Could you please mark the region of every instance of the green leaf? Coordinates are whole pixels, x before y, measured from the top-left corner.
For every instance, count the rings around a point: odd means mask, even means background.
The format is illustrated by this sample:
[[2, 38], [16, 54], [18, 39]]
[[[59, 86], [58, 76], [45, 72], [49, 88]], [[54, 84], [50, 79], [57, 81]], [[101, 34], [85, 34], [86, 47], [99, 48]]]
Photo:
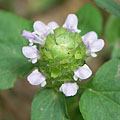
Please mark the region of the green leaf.
[[79, 107], [80, 105], [80, 110], [82, 114], [84, 119], [87, 120], [120, 120], [120, 61], [117, 59], [113, 59], [106, 63], [100, 68], [95, 77], [91, 83], [90, 88], [86, 88], [86, 89], [82, 95], [80, 100]]
[[[119, 17], [120, 17], [120, 5], [118, 4], [120, 4], [119, 0], [94, 0], [97, 4], [99, 6], [102, 8], [106, 9], [107, 11]], [[117, 1], [118, 1], [118, 2], [117, 3]]]
[[71, 120], [83, 120], [82, 114], [80, 113], [79, 108], [79, 99], [82, 92], [82, 91], [80, 88], [77, 93], [78, 95], [73, 96], [71, 97], [67, 97], [66, 102], [67, 100], [68, 115], [69, 113], [70, 119]]
[[120, 49], [120, 19], [114, 16], [110, 16], [107, 22], [105, 29], [105, 36], [109, 43], [111, 48], [112, 54], [112, 58], [120, 58], [120, 51], [119, 53]]
[[14, 83], [16, 79], [16, 77], [21, 78], [21, 77], [25, 77], [25, 75], [29, 73], [33, 66], [32, 64], [27, 61], [29, 60], [25, 58], [22, 54], [22, 47], [26, 45], [27, 45], [28, 41], [21, 37], [22, 32], [24, 29], [31, 30], [32, 26], [32, 22], [21, 18], [10, 13], [4, 12], [5, 11], [0, 11], [0, 89], [5, 89], [13, 87]]
[[78, 28], [81, 29], [82, 32], [79, 34], [83, 35], [88, 32], [93, 31], [97, 32], [97, 33], [99, 36], [100, 38], [101, 34], [103, 25], [103, 19], [102, 15], [98, 9], [92, 5], [90, 4], [85, 4], [84, 6], [80, 8], [76, 14], [77, 14], [78, 18]]
[[68, 120], [67, 115], [65, 101], [64, 95], [63, 97], [61, 94], [59, 94], [53, 90], [51, 89], [45, 89], [40, 91], [35, 95], [32, 105], [31, 116], [31, 120]]

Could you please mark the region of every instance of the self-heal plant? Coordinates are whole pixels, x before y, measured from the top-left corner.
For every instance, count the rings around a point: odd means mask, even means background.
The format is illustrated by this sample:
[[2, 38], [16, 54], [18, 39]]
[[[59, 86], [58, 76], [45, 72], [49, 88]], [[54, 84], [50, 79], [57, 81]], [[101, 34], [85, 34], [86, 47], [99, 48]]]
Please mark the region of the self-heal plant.
[[25, 46], [22, 50], [24, 55], [31, 60], [33, 64], [36, 63], [37, 69], [32, 72], [27, 78], [30, 84], [35, 85], [41, 85], [43, 88], [46, 84], [46, 86], [56, 88], [61, 92], [62, 92], [67, 96], [74, 96], [79, 88], [78, 84], [78, 80], [81, 81], [88, 78], [92, 75], [92, 71], [90, 69], [85, 63], [86, 58], [90, 55], [94, 57], [97, 57], [96, 52], [100, 51], [104, 46], [104, 42], [102, 39], [98, 39], [96, 33], [94, 32], [90, 32], [86, 34], [83, 36], [80, 35], [80, 30], [77, 28], [78, 24], [78, 20], [76, 15], [74, 14], [69, 14], [65, 22], [62, 27], [58, 27], [60, 26], [55, 22], [51, 22], [46, 25], [40, 21], [36, 21], [33, 26], [34, 30], [34, 32], [29, 32], [25, 30], [23, 32], [22, 36], [27, 39], [29, 40], [29, 46]]

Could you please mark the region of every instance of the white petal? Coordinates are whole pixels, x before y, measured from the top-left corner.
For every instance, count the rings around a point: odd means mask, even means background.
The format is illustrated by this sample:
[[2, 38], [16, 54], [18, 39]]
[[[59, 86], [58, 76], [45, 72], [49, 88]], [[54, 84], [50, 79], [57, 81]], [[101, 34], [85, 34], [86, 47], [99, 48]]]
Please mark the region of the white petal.
[[90, 32], [89, 32], [83, 36], [82, 35], [82, 39], [85, 45], [87, 45], [91, 43], [92, 43], [92, 42], [97, 40], [97, 36], [96, 32], [92, 31]]
[[33, 40], [30, 39], [29, 42], [29, 46], [32, 46], [33, 44]]
[[76, 83], [66, 83], [62, 84], [62, 85], [59, 90], [65, 94], [65, 96], [74, 96], [76, 94], [79, 87]]
[[67, 18], [63, 26], [65, 28], [69, 31], [73, 31], [74, 29], [75, 32], [79, 32], [81, 31], [77, 31], [78, 20], [76, 15], [74, 14], [69, 14], [67, 17]]
[[75, 28], [75, 32], [80, 33], [81, 31], [82, 30], [76, 29]]
[[45, 81], [41, 83], [41, 87], [45, 87], [46, 83], [47, 85], [46, 81]]
[[74, 74], [73, 78], [76, 82], [78, 79], [79, 78], [75, 75]]
[[62, 85], [59, 89], [60, 92], [62, 92]]
[[91, 52], [97, 52], [103, 49], [104, 45], [104, 41], [101, 39], [99, 39], [95, 41], [90, 45]]
[[91, 53], [92, 58], [93, 57], [97, 57], [97, 54], [95, 53]]
[[82, 79], [86, 79], [90, 77], [92, 74], [92, 72], [89, 67], [85, 64], [81, 67], [80, 67], [76, 70], [75, 70], [74, 74], [82, 80]]
[[47, 24], [46, 26], [43, 22], [39, 21], [36, 21], [33, 26], [34, 30], [34, 32], [35, 32], [41, 35], [44, 34], [46, 34], [48, 30]]
[[47, 33], [46, 32], [44, 37], [44, 35], [39, 35], [35, 32], [32, 33], [35, 35], [36, 39], [33, 40], [34, 43], [37, 43], [43, 46], [45, 42]]
[[31, 60], [34, 65], [37, 61], [37, 58], [34, 58], [32, 59]]
[[39, 85], [43, 82], [45, 81], [46, 77], [39, 72], [38, 70], [34, 70], [30, 75], [28, 75], [27, 79], [30, 84], [35, 85]]
[[38, 54], [38, 51], [36, 47], [32, 46], [26, 46], [22, 48], [22, 51], [25, 57], [30, 58], [36, 58]]
[[54, 22], [49, 22], [48, 25], [50, 28], [51, 29], [53, 30], [59, 27], [59, 26], [56, 22], [52, 21]]

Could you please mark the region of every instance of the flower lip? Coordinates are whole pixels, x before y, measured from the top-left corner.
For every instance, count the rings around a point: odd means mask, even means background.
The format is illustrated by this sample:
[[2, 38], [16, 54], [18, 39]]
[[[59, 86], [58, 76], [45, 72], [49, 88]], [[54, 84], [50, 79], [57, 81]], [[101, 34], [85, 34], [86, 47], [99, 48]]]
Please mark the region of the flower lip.
[[69, 97], [67, 96], [73, 96], [78, 92], [76, 91], [80, 88], [79, 87], [76, 83], [72, 83], [68, 82], [63, 84], [62, 85], [59, 90], [61, 91], [59, 92], [63, 92], [65, 95], [65, 96]]
[[41, 84], [43, 88], [46, 84], [46, 80], [45, 82], [46, 78], [46, 77], [37, 70], [39, 69], [34, 70], [30, 75], [28, 75], [27, 79], [30, 84], [33, 85], [40, 85]]
[[104, 45], [104, 40], [100, 39], [98, 39], [98, 37], [96, 33], [97, 32], [92, 31], [90, 32], [89, 32], [86, 34], [82, 36], [82, 39], [86, 47], [86, 54], [88, 55], [92, 55], [90, 56], [95, 57], [98, 55], [94, 52], [97, 52], [103, 49]]
[[89, 67], [85, 64], [81, 67], [77, 67], [79, 68], [75, 70], [74, 75], [73, 77], [76, 82], [79, 77], [81, 81], [82, 80], [89, 78], [92, 74], [92, 72]]
[[36, 46], [35, 45], [33, 46], [24, 46], [22, 49], [22, 51], [25, 57], [30, 58], [30, 60], [33, 62], [31, 63], [36, 63], [38, 58], [39, 60], [40, 58], [40, 52], [38, 51]]

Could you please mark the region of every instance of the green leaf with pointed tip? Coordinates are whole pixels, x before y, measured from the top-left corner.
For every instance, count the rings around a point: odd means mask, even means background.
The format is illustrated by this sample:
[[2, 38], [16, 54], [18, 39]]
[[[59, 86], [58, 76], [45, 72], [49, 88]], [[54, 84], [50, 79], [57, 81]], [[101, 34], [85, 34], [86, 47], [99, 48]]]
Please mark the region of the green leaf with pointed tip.
[[24, 29], [31, 30], [32, 26], [32, 22], [21, 18], [10, 13], [4, 12], [5, 11], [0, 11], [0, 89], [5, 89], [13, 87], [16, 77], [22, 78], [20, 77], [25, 77], [26, 74], [32, 69], [33, 65], [30, 63], [28, 61], [22, 54], [22, 47], [26, 45], [27, 45], [28, 41], [21, 37], [22, 32]]
[[31, 114], [31, 120], [68, 120], [66, 109], [65, 100], [64, 96], [63, 96], [60, 94], [51, 89], [45, 89], [40, 91], [35, 95], [35, 96], [33, 100]]
[[120, 58], [120, 51], [119, 53], [120, 49], [120, 18], [116, 18], [118, 17], [111, 15], [113, 16], [110, 16], [107, 22], [105, 29], [105, 34], [106, 38], [108, 41], [110, 45], [112, 54], [112, 58]]
[[120, 118], [120, 61], [117, 59], [113, 59], [103, 65], [99, 70], [92, 81], [90, 86], [85, 90], [81, 97], [79, 105], [80, 106], [80, 110], [84, 119], [87, 120], [119, 120]]
[[120, 17], [120, 1], [118, 0], [94, 0], [97, 4], [99, 6], [102, 8], [103, 8], [109, 12], [119, 17]]
[[79, 34], [83, 35], [87, 33], [88, 32], [93, 31], [97, 32], [97, 33], [100, 38], [103, 26], [103, 18], [101, 13], [97, 8], [90, 4], [85, 4], [84, 6], [80, 8], [76, 14], [77, 14], [78, 18], [78, 27], [81, 31], [81, 33]]

